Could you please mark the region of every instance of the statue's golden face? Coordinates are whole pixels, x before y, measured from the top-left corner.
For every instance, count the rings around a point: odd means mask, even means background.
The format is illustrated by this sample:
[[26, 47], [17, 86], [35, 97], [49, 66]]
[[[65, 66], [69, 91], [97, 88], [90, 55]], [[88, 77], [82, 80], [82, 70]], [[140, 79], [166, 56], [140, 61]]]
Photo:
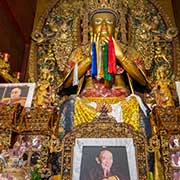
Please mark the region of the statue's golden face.
[[112, 35], [113, 37], [115, 30], [116, 20], [114, 15], [110, 13], [98, 13], [94, 15], [92, 19], [92, 25], [93, 33], [96, 34], [100, 33], [100, 36], [107, 36]]

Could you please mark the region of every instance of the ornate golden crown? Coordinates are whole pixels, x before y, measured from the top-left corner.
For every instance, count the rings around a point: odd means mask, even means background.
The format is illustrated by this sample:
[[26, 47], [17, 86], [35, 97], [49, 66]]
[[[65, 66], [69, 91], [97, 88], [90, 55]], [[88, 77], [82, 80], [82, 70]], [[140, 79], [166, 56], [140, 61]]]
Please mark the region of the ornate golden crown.
[[85, 0], [85, 4], [86, 8], [89, 12], [90, 18], [90, 22], [92, 18], [96, 13], [103, 12], [107, 12], [111, 13], [116, 17], [116, 21], [118, 21], [115, 23], [118, 23], [119, 15], [119, 9], [121, 8], [119, 8], [121, 4], [121, 1], [119, 0]]

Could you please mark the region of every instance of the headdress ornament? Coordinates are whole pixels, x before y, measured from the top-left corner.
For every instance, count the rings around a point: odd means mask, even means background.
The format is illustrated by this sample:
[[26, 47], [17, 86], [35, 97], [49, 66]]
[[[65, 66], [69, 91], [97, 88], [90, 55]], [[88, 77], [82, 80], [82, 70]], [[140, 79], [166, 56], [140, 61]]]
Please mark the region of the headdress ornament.
[[103, 12], [108, 13], [106, 12], [111, 13], [115, 16], [116, 20], [116, 24], [118, 24], [119, 16], [119, 12], [118, 12], [120, 5], [120, 4], [119, 0], [85, 0], [86, 8], [89, 12], [90, 21], [91, 23], [91, 20], [94, 15], [98, 13], [105, 13]]

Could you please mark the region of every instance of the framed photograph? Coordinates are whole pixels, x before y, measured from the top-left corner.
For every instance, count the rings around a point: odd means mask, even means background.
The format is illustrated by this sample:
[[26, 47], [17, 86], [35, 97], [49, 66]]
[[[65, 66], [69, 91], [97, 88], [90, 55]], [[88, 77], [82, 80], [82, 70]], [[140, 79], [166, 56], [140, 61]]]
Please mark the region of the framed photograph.
[[0, 85], [0, 103], [3, 104], [11, 105], [16, 104], [21, 104], [21, 106], [27, 107], [31, 107], [32, 100], [35, 88], [35, 83], [3, 83], [1, 84]]
[[100, 179], [116, 179], [137, 180], [138, 178], [136, 162], [135, 148], [133, 142], [133, 138], [75, 138], [75, 142], [73, 158], [73, 163], [72, 180], [77, 180]]

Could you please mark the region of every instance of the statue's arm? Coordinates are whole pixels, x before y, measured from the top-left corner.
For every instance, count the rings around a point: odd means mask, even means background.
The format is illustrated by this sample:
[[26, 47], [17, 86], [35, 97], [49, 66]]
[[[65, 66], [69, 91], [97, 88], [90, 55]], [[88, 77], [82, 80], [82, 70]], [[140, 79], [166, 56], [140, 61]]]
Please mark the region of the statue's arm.
[[145, 86], [147, 85], [147, 82], [146, 73], [144, 69], [142, 64], [139, 64], [138, 66], [138, 61], [136, 65], [135, 60], [140, 61], [140, 59], [138, 59], [137, 52], [131, 48], [127, 50], [130, 51], [126, 53], [128, 54], [126, 57], [122, 51], [119, 45], [115, 41], [115, 52], [117, 60], [119, 61], [122, 67], [126, 70], [128, 74], [142, 85]]
[[117, 57], [120, 62], [122, 66], [127, 72], [127, 73], [142, 85], [145, 86], [147, 85], [147, 81], [145, 76], [146, 76], [144, 71], [142, 69], [138, 68], [136, 64], [132, 61], [124, 56], [125, 57]]

